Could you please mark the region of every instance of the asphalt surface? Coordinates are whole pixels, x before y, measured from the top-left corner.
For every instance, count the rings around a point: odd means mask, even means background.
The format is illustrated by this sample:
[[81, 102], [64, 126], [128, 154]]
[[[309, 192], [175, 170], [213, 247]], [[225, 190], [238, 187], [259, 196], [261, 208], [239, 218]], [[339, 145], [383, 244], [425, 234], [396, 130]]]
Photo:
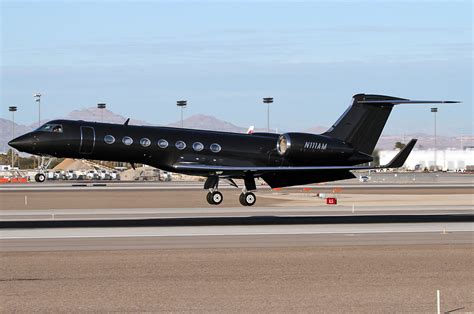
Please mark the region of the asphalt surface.
[[[26, 189], [16, 190], [8, 189], [0, 190], [0, 210], [41, 209], [83, 209], [92, 208], [96, 209], [113, 208], [198, 208], [209, 207], [205, 199], [206, 191], [197, 188], [181, 189], [174, 187], [170, 189], [151, 186], [149, 190], [145, 187], [135, 187], [128, 189], [108, 187], [84, 187], [74, 190], [64, 190], [52, 187], [48, 190]], [[312, 201], [311, 206], [324, 205], [324, 199], [317, 199], [318, 193], [344, 198], [347, 195], [372, 195], [377, 196], [392, 195], [391, 199], [396, 201], [413, 198], [419, 195], [433, 195], [434, 202], [427, 198], [423, 199], [426, 204], [438, 204], [438, 200], [448, 204], [455, 201], [458, 195], [472, 195], [474, 190], [469, 184], [463, 187], [451, 186], [447, 188], [432, 187], [434, 188], [394, 187], [375, 191], [368, 188], [348, 191], [342, 188], [323, 190], [276, 191], [262, 190], [257, 193], [257, 206], [272, 207], [294, 206], [294, 200]], [[241, 207], [238, 199], [240, 192], [237, 188], [222, 190], [224, 198], [221, 207]], [[360, 199], [355, 205], [363, 203]], [[291, 197], [292, 193], [300, 198]], [[401, 197], [395, 195], [406, 195]]]
[[144, 242], [148, 243], [149, 248], [188, 248], [211, 247], [215, 248], [236, 247], [265, 247], [281, 246], [283, 242], [290, 246], [297, 245], [302, 238], [307, 238], [300, 242], [306, 245], [330, 245], [341, 244], [345, 245], [406, 244], [408, 239], [410, 243], [459, 244], [472, 243], [474, 223], [470, 222], [427, 222], [423, 223], [399, 223], [395, 224], [385, 223], [361, 224], [307, 224], [285, 225], [227, 225], [155, 227], [74, 228], [53, 228], [5, 229], [1, 230], [0, 251], [45, 250], [93, 250], [97, 249], [144, 248]]
[[[75, 312], [79, 311], [108, 312], [112, 311], [171, 312], [430, 312], [436, 311], [436, 290], [441, 290], [441, 308], [443, 312], [474, 312], [473, 248], [474, 238], [472, 183], [453, 182], [445, 184], [405, 184], [319, 186], [273, 191], [263, 188], [258, 195], [257, 207], [243, 207], [238, 204], [238, 190], [224, 187], [224, 206], [209, 206], [205, 201], [201, 184], [115, 184], [111, 186], [72, 186], [65, 184], [35, 185], [0, 187], [0, 226], [11, 222], [34, 223], [27, 228], [0, 228], [0, 312]], [[337, 193], [342, 205], [326, 206], [316, 193]], [[139, 228], [133, 221], [151, 221], [159, 224]], [[63, 222], [77, 224], [72, 228], [60, 228]], [[130, 222], [128, 226], [113, 226], [114, 222]], [[84, 227], [92, 221], [103, 225]], [[334, 223], [321, 223], [321, 219], [332, 219]], [[412, 219], [395, 221], [397, 216]]]
[[271, 216], [289, 216], [293, 217], [306, 216], [335, 216], [358, 215], [390, 215], [413, 214], [417, 215], [470, 214], [474, 213], [472, 205], [427, 205], [405, 206], [383, 205], [376, 206], [370, 205], [357, 205], [352, 206], [329, 206], [325, 205], [309, 206], [263, 207], [259, 206], [247, 207], [223, 207], [183, 208], [133, 208], [105, 208], [73, 209], [69, 208], [57, 209], [30, 209], [4, 210], [0, 211], [0, 222], [7, 221], [40, 220], [46, 221], [55, 220], [101, 220], [134, 219], [179, 218], [203, 218]]
[[436, 312], [436, 289], [441, 291], [441, 312], [474, 312], [473, 296], [474, 282], [472, 245], [425, 244], [421, 245], [398, 245], [273, 247], [209, 249], [177, 249], [139, 250], [28, 252], [0, 253], [0, 288], [2, 312], [193, 312], [290, 313], [294, 312], [331, 313], [415, 312], [432, 313]]

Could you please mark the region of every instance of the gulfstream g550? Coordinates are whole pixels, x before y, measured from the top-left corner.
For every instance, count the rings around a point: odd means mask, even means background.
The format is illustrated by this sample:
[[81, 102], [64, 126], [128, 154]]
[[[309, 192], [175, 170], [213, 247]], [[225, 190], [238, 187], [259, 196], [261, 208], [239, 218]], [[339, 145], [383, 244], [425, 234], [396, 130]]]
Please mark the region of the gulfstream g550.
[[[21, 151], [37, 155], [115, 161], [146, 164], [163, 170], [186, 174], [207, 177], [203, 188], [209, 191], [206, 198], [210, 204], [217, 205], [224, 199], [218, 189], [219, 179], [225, 179], [237, 187], [233, 179], [244, 179], [244, 185], [239, 200], [242, 205], [251, 207], [256, 201], [256, 196], [251, 192], [256, 190], [255, 178], [262, 178], [272, 188], [347, 179], [356, 177], [350, 170], [384, 168], [396, 168], [402, 166], [416, 143], [416, 139], [412, 139], [388, 164], [378, 167], [361, 165], [372, 161], [372, 153], [393, 107], [399, 104], [430, 103], [456, 103], [452, 101], [418, 101], [380, 95], [356, 94], [351, 105], [329, 130], [321, 134], [291, 132], [282, 134], [260, 133], [243, 134], [179, 128], [128, 125], [128, 120], [123, 124], [114, 124], [83, 121], [55, 120], [49, 122], [32, 132], [11, 140], [9, 145]], [[44, 173], [37, 175], [37, 181], [44, 181]]]

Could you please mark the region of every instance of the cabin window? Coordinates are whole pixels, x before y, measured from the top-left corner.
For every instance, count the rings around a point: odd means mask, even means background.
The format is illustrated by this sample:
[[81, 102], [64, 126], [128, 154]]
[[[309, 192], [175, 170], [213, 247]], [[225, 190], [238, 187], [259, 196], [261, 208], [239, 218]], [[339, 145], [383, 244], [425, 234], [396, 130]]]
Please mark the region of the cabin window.
[[56, 125], [52, 128], [52, 132], [58, 133], [62, 133], [63, 132], [62, 125]]
[[104, 138], [104, 142], [107, 144], [113, 144], [115, 142], [115, 138], [111, 135], [106, 135]]
[[221, 151], [221, 146], [219, 144], [215, 143], [214, 143], [210, 145], [210, 150], [215, 153], [217, 153]]
[[168, 147], [168, 141], [164, 139], [160, 139], [158, 142], [158, 145], [160, 148], [164, 148], [163, 149]]
[[177, 141], [175, 144], [175, 145], [178, 150], [182, 150], [186, 148], [186, 143], [182, 141]]
[[142, 138], [140, 141], [140, 145], [144, 147], [147, 147], [151, 145], [151, 141], [147, 138]]
[[122, 140], [123, 144], [124, 144], [128, 146], [132, 145], [133, 141], [133, 139], [131, 137], [127, 136], [125, 136], [125, 138], [124, 136]]
[[46, 124], [37, 129], [37, 131], [50, 132], [59, 133], [63, 133], [63, 129], [62, 125], [58, 124]]
[[204, 145], [203, 144], [199, 142], [195, 142], [194, 144], [193, 142], [193, 149], [198, 152], [203, 150], [204, 149]]

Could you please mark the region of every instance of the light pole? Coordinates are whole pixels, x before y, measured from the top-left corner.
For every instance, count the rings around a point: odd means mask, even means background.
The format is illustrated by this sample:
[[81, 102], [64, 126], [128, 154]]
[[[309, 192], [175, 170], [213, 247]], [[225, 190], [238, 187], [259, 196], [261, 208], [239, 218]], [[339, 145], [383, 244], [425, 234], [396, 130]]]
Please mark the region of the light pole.
[[[12, 140], [15, 136], [15, 123], [14, 114], [17, 110], [17, 107], [15, 106], [10, 106], [9, 109], [10, 112], [12, 112]], [[11, 159], [12, 169], [14, 166], [14, 150], [12, 147], [11, 152], [12, 156]]]
[[273, 98], [271, 97], [266, 97], [264, 98], [263, 99], [263, 103], [266, 104], [267, 104], [267, 132], [270, 132], [270, 104], [273, 103]]
[[101, 122], [103, 122], [103, 112], [106, 107], [106, 104], [104, 103], [99, 103], [98, 105], [97, 103], [97, 108], [100, 109], [101, 115]]
[[181, 128], [185, 127], [184, 126], [183, 113], [185, 107], [186, 109], [187, 103], [187, 101], [185, 100], [180, 100], [182, 101], [177, 101], [177, 106], [181, 108]]
[[38, 127], [41, 126], [41, 96], [43, 96], [39, 93], [34, 93], [33, 96], [38, 104]]
[[436, 113], [438, 112], [438, 108], [437, 107], [433, 107], [432, 109], [431, 107], [431, 111], [434, 115], [434, 168], [437, 172], [438, 167], [437, 166], [437, 126]]

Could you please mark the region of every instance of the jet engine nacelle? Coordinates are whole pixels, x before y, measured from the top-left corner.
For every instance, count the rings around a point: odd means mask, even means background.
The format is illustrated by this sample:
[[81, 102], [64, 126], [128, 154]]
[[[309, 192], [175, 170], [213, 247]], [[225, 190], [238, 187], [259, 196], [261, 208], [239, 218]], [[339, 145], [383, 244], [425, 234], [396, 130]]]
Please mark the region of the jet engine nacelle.
[[354, 153], [354, 149], [348, 145], [340, 141], [321, 135], [305, 133], [286, 133], [279, 136], [277, 143], [277, 150], [280, 155], [290, 160], [295, 160], [308, 159], [315, 160], [321, 158], [325, 158], [333, 156], [344, 157], [349, 158]]

